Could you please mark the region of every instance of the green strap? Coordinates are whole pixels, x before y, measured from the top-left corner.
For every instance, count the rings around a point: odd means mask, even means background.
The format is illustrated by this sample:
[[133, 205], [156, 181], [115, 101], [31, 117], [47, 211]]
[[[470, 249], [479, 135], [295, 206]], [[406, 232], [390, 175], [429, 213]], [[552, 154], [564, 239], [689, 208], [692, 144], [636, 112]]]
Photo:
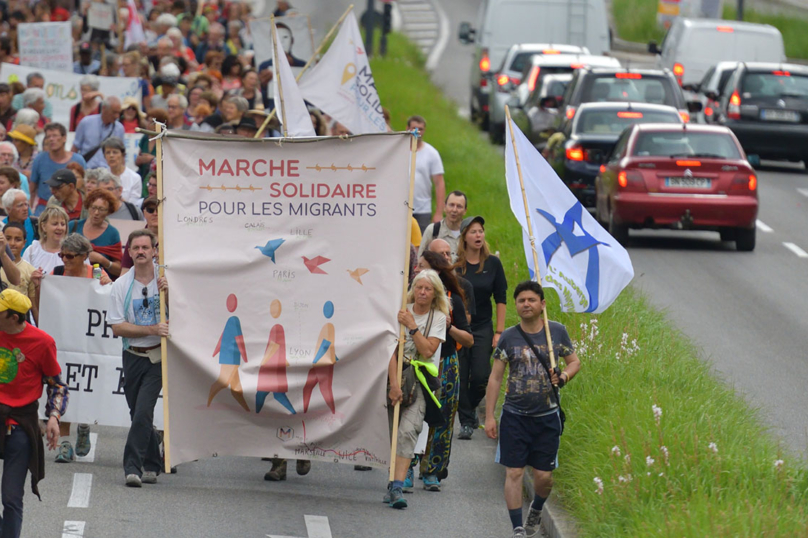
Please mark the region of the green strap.
[[426, 362], [415, 360], [411, 360], [410, 365], [413, 369], [416, 376], [420, 383], [424, 386], [434, 402], [441, 409], [441, 404], [430, 388], [421, 369], [422, 368], [433, 377], [437, 377], [439, 373], [438, 367], [434, 364], [430, 362]]

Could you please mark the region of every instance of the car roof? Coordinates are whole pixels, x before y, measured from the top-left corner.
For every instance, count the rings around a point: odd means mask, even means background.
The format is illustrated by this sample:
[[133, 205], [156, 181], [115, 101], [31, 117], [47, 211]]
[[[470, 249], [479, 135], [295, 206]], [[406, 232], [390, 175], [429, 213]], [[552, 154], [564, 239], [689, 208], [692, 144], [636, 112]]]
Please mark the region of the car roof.
[[531, 66], [564, 66], [574, 64], [584, 64], [587, 68], [596, 67], [612, 67], [616, 69], [620, 68], [619, 60], [613, 57], [602, 56], [586, 54], [562, 54], [558, 55], [536, 55], [531, 60]]
[[586, 66], [581, 69], [594, 74], [604, 74], [606, 75], [620, 73], [634, 73], [643, 75], [668, 77], [668, 70], [654, 69], [640, 69], [621, 67], [592, 67]]
[[586, 47], [575, 45], [545, 43], [523, 43], [519, 44], [516, 44], [511, 47], [511, 50], [522, 52], [536, 52], [540, 53], [544, 50], [556, 50], [563, 54], [564, 53], [570, 53], [583, 52]]
[[739, 30], [767, 33], [772, 33], [772, 31], [779, 32], [774, 26], [767, 24], [754, 23], [748, 22], [719, 19], [697, 19], [681, 18], [681, 25], [693, 28], [707, 28], [726, 27]]
[[742, 62], [742, 65], [748, 70], [767, 70], [782, 71], [786, 70], [808, 75], [808, 66], [796, 64], [780, 62]]
[[641, 112], [645, 111], [652, 112], [650, 111], [669, 112], [679, 116], [678, 110], [672, 106], [639, 102], [612, 101], [610, 102], [590, 102], [581, 104], [578, 108], [578, 113], [593, 110], [631, 110]]
[[543, 79], [543, 84], [547, 82], [558, 81], [567, 82], [571, 81], [572, 77], [572, 73], [556, 73], [552, 74], [544, 75]]
[[720, 70], [735, 69], [742, 62], [736, 61], [722, 61], [715, 64], [714, 66], [716, 70]]
[[656, 132], [663, 131], [672, 132], [684, 130], [688, 132], [724, 134], [729, 134], [732, 132], [728, 127], [719, 125], [695, 124], [690, 123], [679, 125], [667, 123], [646, 123], [642, 124], [635, 124], [631, 127], [640, 132]]

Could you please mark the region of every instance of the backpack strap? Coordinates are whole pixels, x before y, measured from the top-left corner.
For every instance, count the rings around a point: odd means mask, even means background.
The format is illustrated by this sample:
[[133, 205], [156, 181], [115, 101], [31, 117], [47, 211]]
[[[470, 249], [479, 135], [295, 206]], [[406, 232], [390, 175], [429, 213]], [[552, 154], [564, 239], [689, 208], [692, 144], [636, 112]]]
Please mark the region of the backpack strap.
[[433, 224], [432, 235], [433, 239], [437, 238], [439, 234], [441, 226], [441, 221], [438, 222]]
[[124, 203], [128, 210], [133, 220], [137, 221], [141, 219], [140, 218], [135, 207], [132, 203], [124, 201]]

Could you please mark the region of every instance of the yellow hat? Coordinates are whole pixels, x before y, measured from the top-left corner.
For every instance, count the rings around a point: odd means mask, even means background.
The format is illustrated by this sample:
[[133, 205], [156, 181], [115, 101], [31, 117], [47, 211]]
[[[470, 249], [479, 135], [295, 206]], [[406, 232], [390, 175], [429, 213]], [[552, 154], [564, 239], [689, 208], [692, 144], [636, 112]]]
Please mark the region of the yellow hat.
[[32, 306], [32, 304], [29, 298], [16, 290], [6, 289], [0, 292], [0, 312], [11, 310], [22, 313], [27, 313]]
[[34, 128], [24, 124], [16, 125], [15, 129], [10, 132], [6, 135], [11, 138], [25, 142], [30, 145], [34, 146], [38, 145], [35, 140], [36, 135], [36, 131]]

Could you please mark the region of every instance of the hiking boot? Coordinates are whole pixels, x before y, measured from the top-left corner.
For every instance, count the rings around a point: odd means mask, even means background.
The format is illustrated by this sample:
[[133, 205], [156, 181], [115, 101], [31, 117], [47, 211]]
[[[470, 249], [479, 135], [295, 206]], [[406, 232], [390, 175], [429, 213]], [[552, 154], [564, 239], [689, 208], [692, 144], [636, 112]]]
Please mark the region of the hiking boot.
[[153, 471], [145, 471], [143, 474], [141, 481], [146, 484], [156, 484], [157, 482], [157, 473]]
[[390, 481], [387, 486], [387, 490], [384, 496], [382, 502], [388, 505], [391, 501], [391, 499], [392, 481]]
[[440, 482], [436, 475], [425, 475], [421, 478], [423, 478], [423, 485], [424, 489], [428, 491], [439, 492], [440, 490]]
[[408, 504], [406, 499], [404, 497], [402, 489], [398, 488], [392, 488], [390, 492], [390, 501], [389, 506], [393, 508], [400, 509], [406, 508]]
[[469, 425], [462, 425], [458, 434], [458, 439], [463, 440], [470, 440], [472, 437], [474, 429]]
[[525, 527], [526, 536], [530, 538], [538, 536], [541, 523], [541, 511], [535, 509], [531, 507], [529, 511], [527, 519], [524, 527]]
[[526, 538], [526, 532], [524, 528], [520, 526], [513, 529], [513, 531], [512, 538]]
[[284, 459], [273, 459], [272, 464], [272, 468], [264, 475], [264, 479], [268, 481], [286, 481], [287, 465], [287, 461]]
[[68, 463], [74, 461], [75, 457], [72, 445], [71, 445], [70, 441], [66, 440], [60, 444], [59, 450], [55, 459], [55, 462], [60, 463]]
[[413, 467], [409, 467], [406, 477], [403, 483], [402, 491], [405, 493], [413, 493], [413, 486], [414, 472]]
[[296, 471], [298, 475], [303, 476], [307, 475], [311, 469], [311, 460], [296, 460]]
[[126, 477], [126, 487], [133, 487], [138, 488], [142, 487], [142, 483], [141, 479], [138, 475], [134, 474], [127, 474]]
[[79, 424], [77, 432], [77, 438], [75, 450], [75, 455], [83, 457], [88, 455], [91, 449], [90, 432], [89, 424]]

